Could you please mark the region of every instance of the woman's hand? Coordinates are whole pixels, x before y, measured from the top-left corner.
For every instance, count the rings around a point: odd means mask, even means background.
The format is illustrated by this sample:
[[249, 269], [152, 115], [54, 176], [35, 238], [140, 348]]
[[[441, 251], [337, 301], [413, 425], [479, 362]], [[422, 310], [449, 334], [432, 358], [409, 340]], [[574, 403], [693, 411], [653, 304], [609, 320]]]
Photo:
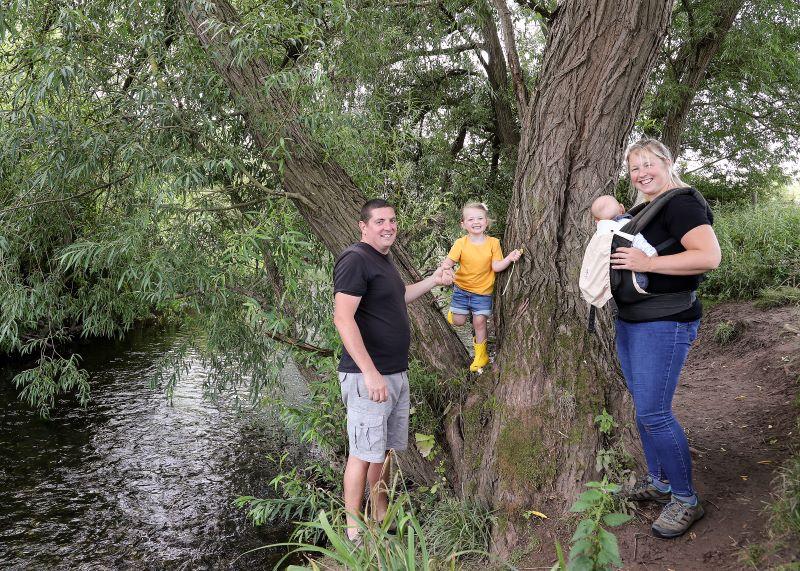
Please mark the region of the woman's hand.
[[617, 270], [629, 270], [635, 272], [644, 273], [653, 271], [653, 258], [648, 257], [643, 251], [636, 248], [628, 247], [619, 247], [611, 256], [611, 268]]

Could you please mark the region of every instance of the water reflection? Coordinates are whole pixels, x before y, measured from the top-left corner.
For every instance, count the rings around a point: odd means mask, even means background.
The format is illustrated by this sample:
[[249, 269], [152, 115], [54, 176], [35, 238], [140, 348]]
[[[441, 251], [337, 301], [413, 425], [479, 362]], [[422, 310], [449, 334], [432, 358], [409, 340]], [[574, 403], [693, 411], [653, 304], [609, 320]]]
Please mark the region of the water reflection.
[[204, 398], [202, 386], [206, 371], [196, 363], [189, 363], [189, 374], [176, 388], [171, 406], [161, 391], [148, 389], [158, 357], [176, 345], [175, 336], [150, 329], [133, 334], [124, 342], [109, 342], [79, 349], [92, 376], [92, 400], [85, 410], [68, 397], [60, 399], [50, 421], [44, 421], [18, 399], [8, 380], [13, 372], [4, 370], [0, 383], [0, 568], [91, 569], [160, 568], [178, 569], [245, 568], [269, 565], [277, 556], [264, 551], [237, 558], [241, 554], [262, 544], [281, 541], [287, 532], [286, 528], [254, 530], [245, 521], [243, 512], [230, 506], [233, 498], [241, 494], [268, 497], [272, 466], [265, 456], [294, 446], [275, 421], [262, 414], [238, 412], [233, 403]]

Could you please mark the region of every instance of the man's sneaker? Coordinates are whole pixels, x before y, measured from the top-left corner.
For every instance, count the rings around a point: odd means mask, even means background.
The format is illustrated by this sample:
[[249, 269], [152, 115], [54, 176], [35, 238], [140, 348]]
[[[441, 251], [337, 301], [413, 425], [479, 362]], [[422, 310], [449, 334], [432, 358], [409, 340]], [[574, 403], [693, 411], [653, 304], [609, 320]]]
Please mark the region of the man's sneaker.
[[699, 500], [693, 506], [674, 499], [666, 505], [658, 519], [652, 525], [652, 533], [657, 537], [670, 539], [681, 536], [689, 529], [694, 522], [700, 519], [704, 516], [704, 510]]
[[665, 491], [659, 490], [653, 483], [652, 477], [648, 475], [644, 478], [639, 478], [635, 484], [624, 496], [631, 501], [654, 501], [666, 504], [671, 500], [671, 490]]

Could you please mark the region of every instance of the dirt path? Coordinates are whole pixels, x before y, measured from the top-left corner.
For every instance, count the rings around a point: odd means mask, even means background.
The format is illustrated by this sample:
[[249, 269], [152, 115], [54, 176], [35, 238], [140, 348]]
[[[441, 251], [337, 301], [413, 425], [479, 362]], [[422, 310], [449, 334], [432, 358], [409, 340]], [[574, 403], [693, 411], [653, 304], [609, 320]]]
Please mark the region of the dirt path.
[[[703, 321], [698, 339], [688, 359], [675, 400], [675, 412], [687, 432], [694, 460], [694, 482], [706, 507], [706, 516], [684, 537], [674, 540], [660, 540], [650, 535], [649, 526], [660, 510], [656, 507], [645, 507], [634, 522], [617, 533], [626, 569], [647, 570], [754, 569], [746, 560], [746, 546], [765, 541], [766, 516], [763, 508], [770, 499], [771, 484], [777, 467], [789, 456], [791, 443], [799, 443], [796, 398], [800, 376], [800, 309], [791, 307], [761, 311], [746, 303], [723, 304], [708, 312]], [[800, 548], [793, 546], [762, 560], [755, 568], [764, 569], [781, 562], [799, 561]], [[714, 338], [719, 324], [735, 324], [739, 336], [723, 345]]]

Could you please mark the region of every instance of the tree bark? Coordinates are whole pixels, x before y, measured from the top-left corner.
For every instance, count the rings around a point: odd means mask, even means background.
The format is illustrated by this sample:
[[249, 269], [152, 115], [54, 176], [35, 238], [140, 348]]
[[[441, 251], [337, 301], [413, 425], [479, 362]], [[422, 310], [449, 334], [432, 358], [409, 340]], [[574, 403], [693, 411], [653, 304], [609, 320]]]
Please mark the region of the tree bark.
[[[681, 46], [675, 58], [667, 63], [666, 78], [655, 94], [652, 117], [658, 128], [647, 131], [648, 135], [658, 137], [672, 152], [673, 157], [679, 157], [687, 117], [695, 97], [705, 81], [708, 66], [721, 48], [725, 38], [744, 4], [744, 0], [707, 0], [706, 6], [700, 5], [693, 8], [685, 1], [689, 22], [690, 35]], [[699, 9], [710, 10], [710, 23], [705, 26], [703, 30], [695, 30], [696, 25], [692, 12]]]
[[448, 434], [456, 451], [463, 445], [463, 458], [459, 468], [466, 477], [465, 488], [499, 510], [503, 517], [495, 533], [496, 547], [501, 554], [518, 542], [521, 522], [519, 515], [525, 509], [542, 509], [553, 502], [562, 508], [567, 507], [586, 481], [595, 475], [594, 462], [601, 439], [592, 419], [605, 407], [622, 421], [631, 440], [631, 410], [614, 355], [612, 328], [607, 315], [602, 317], [597, 336], [586, 332], [588, 309], [578, 292], [578, 275], [583, 249], [592, 231], [588, 209], [593, 199], [613, 188], [621, 161], [622, 150], [634, 122], [669, 19], [671, 4], [670, 0], [578, 0], [560, 5], [548, 39], [538, 86], [523, 122], [516, 175], [505, 238], [507, 248], [525, 246], [525, 252], [512, 278], [502, 273], [495, 295], [499, 352], [495, 375], [486, 375], [469, 397], [460, 418], [451, 419]]

